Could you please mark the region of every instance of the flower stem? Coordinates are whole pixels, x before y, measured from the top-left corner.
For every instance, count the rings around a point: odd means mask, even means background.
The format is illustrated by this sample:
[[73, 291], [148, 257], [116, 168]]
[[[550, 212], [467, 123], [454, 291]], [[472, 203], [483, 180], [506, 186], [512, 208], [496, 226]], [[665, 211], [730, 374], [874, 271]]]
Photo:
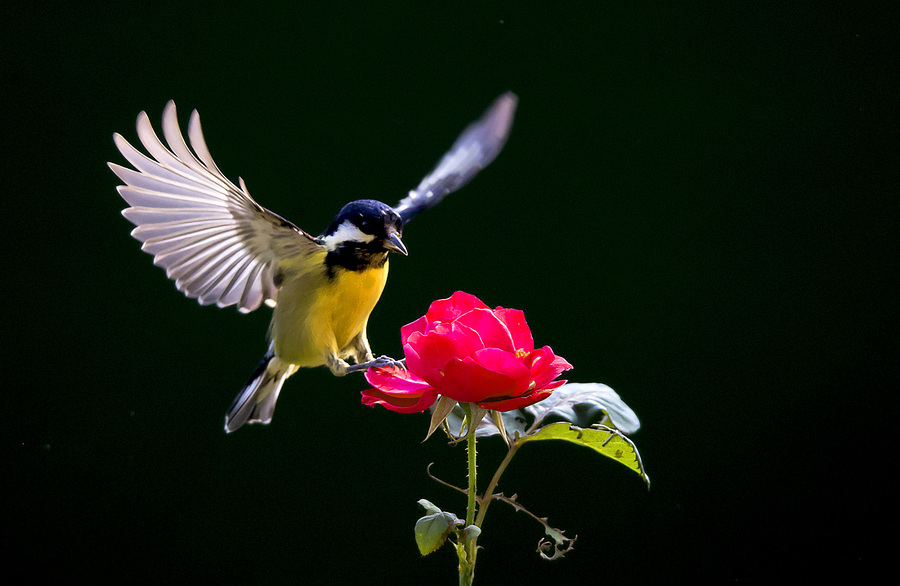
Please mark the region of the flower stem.
[[[474, 431], [470, 431], [467, 440], [468, 468], [468, 497], [466, 523], [467, 526], [473, 524], [475, 518], [477, 498], [476, 490], [476, 453], [476, 437]], [[471, 422], [468, 426], [472, 427]]]
[[[477, 502], [477, 493], [476, 438], [475, 429], [477, 422], [472, 422], [472, 410], [468, 404], [462, 404], [468, 419], [467, 451], [468, 459], [468, 479], [466, 527], [473, 525], [475, 518]], [[479, 532], [477, 530], [473, 532], [466, 531], [464, 541], [458, 553], [460, 559], [459, 572], [459, 586], [469, 586], [473, 585], [477, 548], [477, 536]]]
[[481, 529], [487, 509], [493, 497], [493, 492], [497, 485], [502, 474], [519, 448], [519, 443], [513, 442], [510, 447], [508, 452], [504, 459], [499, 466], [491, 480], [484, 494], [475, 524]]

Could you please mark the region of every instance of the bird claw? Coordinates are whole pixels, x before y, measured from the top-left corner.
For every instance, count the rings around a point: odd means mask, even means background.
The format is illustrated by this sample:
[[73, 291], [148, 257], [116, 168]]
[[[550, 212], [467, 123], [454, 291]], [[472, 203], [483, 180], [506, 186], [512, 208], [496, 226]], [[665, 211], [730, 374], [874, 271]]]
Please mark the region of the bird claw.
[[383, 355], [369, 362], [372, 367], [377, 368], [389, 367], [393, 369], [398, 369], [404, 372], [407, 372], [407, 368], [405, 363], [405, 359], [397, 360], [385, 355]]
[[392, 369], [399, 369], [406, 374], [407, 370], [404, 360], [397, 360], [384, 355], [380, 357], [366, 362], [350, 365], [339, 359], [332, 360], [328, 365], [334, 375], [339, 376], [343, 376], [352, 373], [365, 371], [371, 368], [382, 368], [389, 367]]

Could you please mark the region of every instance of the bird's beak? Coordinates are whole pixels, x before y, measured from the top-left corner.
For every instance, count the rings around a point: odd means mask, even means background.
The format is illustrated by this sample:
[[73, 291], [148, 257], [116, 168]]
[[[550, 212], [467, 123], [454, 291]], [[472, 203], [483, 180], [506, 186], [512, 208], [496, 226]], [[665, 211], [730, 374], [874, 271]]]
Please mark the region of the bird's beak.
[[384, 246], [387, 250], [397, 252], [407, 257], [408, 252], [399, 235], [396, 231], [391, 231], [385, 241]]

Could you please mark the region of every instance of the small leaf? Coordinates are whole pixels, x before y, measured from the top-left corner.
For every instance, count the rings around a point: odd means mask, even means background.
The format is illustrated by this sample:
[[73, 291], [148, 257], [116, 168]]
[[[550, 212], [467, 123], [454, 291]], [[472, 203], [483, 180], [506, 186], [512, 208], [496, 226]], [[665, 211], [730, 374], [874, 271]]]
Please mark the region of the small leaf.
[[[511, 439], [506, 430], [504, 420], [502, 416], [502, 412], [494, 410], [490, 412], [494, 423], [497, 428], [501, 436], [506, 443], [508, 448], [511, 448]], [[477, 435], [477, 429], [476, 432]]]
[[489, 411], [480, 407], [473, 403], [467, 405], [469, 412], [470, 420], [476, 422], [475, 426], [467, 423], [466, 428], [466, 438], [472, 429], [476, 433], [477, 438], [477, 428], [488, 413]]
[[[548, 529], [548, 534], [553, 540], [553, 542], [542, 538], [539, 542], [537, 551], [541, 557], [547, 560], [552, 560], [564, 557], [565, 553], [571, 551], [574, 547], [574, 543], [577, 539], [577, 537], [569, 539], [560, 533], [552, 534]], [[548, 551], [553, 553], [548, 555]]]
[[441, 509], [426, 499], [420, 499], [417, 503], [425, 509], [426, 513], [431, 514], [442, 513]]
[[[466, 413], [462, 406], [457, 403], [447, 416], [447, 426], [446, 430], [449, 431], [450, 439], [457, 440], [466, 436], [466, 430], [469, 428], [465, 425]], [[485, 437], [500, 433], [491, 420], [485, 418], [475, 429], [475, 437]], [[488, 412], [483, 409], [476, 407], [481, 413], [482, 419]], [[486, 433], [486, 429], [494, 430]]]
[[433, 433], [445, 420], [457, 404], [456, 401], [445, 396], [441, 396], [433, 407], [432, 416], [429, 429], [425, 439], [426, 441]]
[[462, 541], [466, 542], [470, 541], [479, 537], [481, 533], [481, 529], [476, 525], [470, 525], [466, 526], [462, 533], [461, 538]]
[[415, 538], [421, 555], [425, 556], [438, 549], [456, 529], [464, 523], [452, 513], [444, 512], [425, 499], [420, 499], [419, 504], [429, 513], [418, 520], [415, 526]]
[[[463, 435], [463, 425], [465, 417], [465, 413], [461, 407], [457, 405], [448, 416], [446, 420], [450, 431], [451, 439], [460, 439]], [[514, 433], [518, 430], [521, 436], [525, 429], [525, 420], [520, 417], [520, 410], [499, 413], [503, 417], [504, 426], [509, 436], [514, 438]], [[492, 418], [483, 418], [476, 429], [476, 437], [480, 438], [501, 434]]]
[[522, 444], [530, 441], [547, 440], [564, 440], [590, 448], [621, 463], [640, 475], [649, 488], [650, 480], [644, 469], [640, 456], [634, 444], [617, 430], [599, 425], [586, 429], [582, 429], [567, 423], [561, 422], [548, 425], [540, 429], [535, 434], [518, 439], [518, 443]]

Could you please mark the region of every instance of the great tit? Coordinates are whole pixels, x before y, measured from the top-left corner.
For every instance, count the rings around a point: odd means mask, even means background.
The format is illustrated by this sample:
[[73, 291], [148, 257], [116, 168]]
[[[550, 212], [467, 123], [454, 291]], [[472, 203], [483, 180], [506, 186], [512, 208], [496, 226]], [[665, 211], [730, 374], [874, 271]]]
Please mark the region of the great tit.
[[144, 155], [116, 132], [113, 142], [134, 170], [109, 162], [110, 169], [125, 183], [116, 189], [129, 206], [121, 213], [137, 227], [130, 233], [184, 294], [204, 305], [235, 306], [244, 314], [265, 304], [274, 308], [268, 333], [269, 349], [227, 412], [225, 431], [231, 433], [246, 423], [269, 423], [283, 382], [300, 368], [326, 366], [337, 376], [397, 362], [385, 356], [374, 358], [366, 334], [367, 321], [384, 288], [388, 272], [388, 252], [408, 255], [401, 238], [404, 225], [420, 212], [437, 204], [448, 194], [464, 186], [499, 154], [507, 139], [518, 102], [515, 93], [503, 93], [480, 118], [467, 127], [429, 175], [395, 207], [369, 198], [346, 203], [325, 231], [316, 237], [262, 206], [251, 197], [242, 178], [237, 187], [225, 177], [214, 162], [204, 140], [197, 111], [193, 111], [188, 125], [189, 148], [181, 132], [173, 101], [164, 108], [162, 129], [168, 148], [158, 138], [145, 111], [137, 117], [137, 135], [150, 156]]

